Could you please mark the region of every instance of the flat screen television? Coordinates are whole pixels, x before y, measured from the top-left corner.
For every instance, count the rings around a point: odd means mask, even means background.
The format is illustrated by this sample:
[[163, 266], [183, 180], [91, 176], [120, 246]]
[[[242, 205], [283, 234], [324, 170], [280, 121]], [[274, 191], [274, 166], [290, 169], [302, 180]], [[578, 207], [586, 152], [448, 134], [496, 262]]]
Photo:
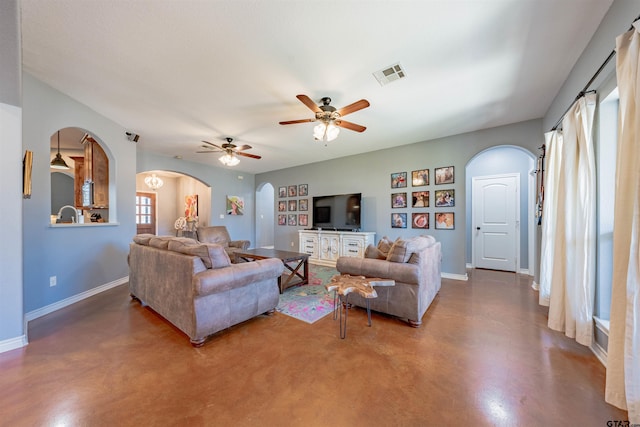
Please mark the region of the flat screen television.
[[360, 231], [361, 225], [361, 193], [353, 193], [351, 194], [333, 195], [313, 197], [312, 214], [312, 225], [313, 229], [323, 229], [341, 231]]

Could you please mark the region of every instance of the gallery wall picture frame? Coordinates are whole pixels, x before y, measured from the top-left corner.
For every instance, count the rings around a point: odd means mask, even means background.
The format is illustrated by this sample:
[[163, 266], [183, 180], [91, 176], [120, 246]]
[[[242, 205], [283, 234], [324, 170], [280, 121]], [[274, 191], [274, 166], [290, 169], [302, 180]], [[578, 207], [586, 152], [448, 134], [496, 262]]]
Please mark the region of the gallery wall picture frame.
[[279, 193], [279, 198], [286, 198], [287, 196], [287, 187], [285, 186], [280, 186], [279, 188], [278, 195]]
[[417, 192], [412, 192], [412, 207], [415, 208], [429, 207], [430, 205], [430, 192], [428, 191], [421, 191]]
[[455, 217], [454, 212], [435, 212], [435, 229], [451, 230], [455, 228]]
[[407, 172], [398, 172], [394, 173], [391, 173], [391, 188], [402, 188], [407, 187]]
[[423, 169], [419, 170], [416, 170], [412, 171], [412, 186], [414, 187], [425, 186], [429, 185], [429, 169]]
[[308, 226], [308, 214], [298, 214], [298, 225], [301, 226]]
[[295, 214], [288, 214], [288, 225], [291, 226], [297, 226], [297, 215]]
[[287, 225], [287, 215], [285, 214], [279, 214], [278, 217], [278, 225], [284, 226]]
[[392, 193], [391, 196], [391, 207], [394, 208], [406, 208], [407, 206], [407, 194], [408, 193], [405, 192], [401, 193]]
[[448, 166], [446, 167], [439, 167], [434, 169], [435, 181], [435, 185], [449, 184], [453, 184], [455, 181], [454, 166]]
[[435, 190], [435, 207], [455, 207], [455, 189], [447, 189], [445, 190]]
[[301, 211], [308, 211], [308, 199], [300, 199], [298, 202], [298, 210]]
[[392, 213], [391, 216], [391, 227], [394, 228], [407, 228], [407, 213]]
[[295, 185], [289, 185], [288, 188], [288, 196], [291, 197], [296, 197], [297, 195], [297, 186]]
[[288, 211], [297, 211], [297, 200], [289, 200], [288, 203]]
[[307, 196], [308, 194], [308, 185], [306, 184], [301, 184], [299, 185], [298, 186], [298, 196]]
[[429, 229], [429, 213], [425, 212], [421, 213], [412, 212], [412, 228], [423, 229]]
[[287, 202], [283, 200], [278, 202], [278, 212], [286, 212], [287, 210]]

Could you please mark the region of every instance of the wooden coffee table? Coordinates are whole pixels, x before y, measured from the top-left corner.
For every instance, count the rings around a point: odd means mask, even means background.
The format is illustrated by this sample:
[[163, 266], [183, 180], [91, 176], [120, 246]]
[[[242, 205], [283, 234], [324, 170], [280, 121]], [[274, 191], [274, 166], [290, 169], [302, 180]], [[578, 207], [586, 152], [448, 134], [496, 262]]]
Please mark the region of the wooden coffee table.
[[[303, 285], [308, 283], [308, 261], [309, 255], [305, 253], [294, 252], [263, 248], [257, 248], [236, 252], [236, 257], [245, 261], [251, 261], [270, 258], [277, 258], [281, 260], [290, 274], [285, 273], [278, 277], [278, 285], [281, 294], [289, 287], [299, 285]], [[295, 277], [302, 280], [299, 281], [293, 281]], [[293, 268], [290, 263], [294, 264]]]

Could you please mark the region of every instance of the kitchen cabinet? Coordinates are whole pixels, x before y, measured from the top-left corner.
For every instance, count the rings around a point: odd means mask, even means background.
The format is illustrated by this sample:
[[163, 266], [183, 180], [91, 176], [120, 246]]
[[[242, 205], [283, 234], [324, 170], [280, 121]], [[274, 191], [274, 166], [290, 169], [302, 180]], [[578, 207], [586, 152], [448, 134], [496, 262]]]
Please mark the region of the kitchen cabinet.
[[75, 207], [81, 209], [108, 208], [109, 204], [109, 162], [105, 152], [95, 140], [91, 139], [85, 142], [84, 157], [76, 156], [72, 158], [75, 164], [74, 177], [74, 193]]

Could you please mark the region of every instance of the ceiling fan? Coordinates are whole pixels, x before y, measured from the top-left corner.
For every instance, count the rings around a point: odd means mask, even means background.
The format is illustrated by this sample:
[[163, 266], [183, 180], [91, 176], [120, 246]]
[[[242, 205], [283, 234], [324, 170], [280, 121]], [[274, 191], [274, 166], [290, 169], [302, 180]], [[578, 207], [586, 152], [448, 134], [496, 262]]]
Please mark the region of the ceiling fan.
[[362, 133], [367, 127], [343, 120], [342, 117], [370, 106], [369, 102], [365, 98], [355, 102], [340, 109], [330, 106], [331, 98], [325, 97], [321, 98], [322, 105], [318, 105], [306, 95], [297, 95], [296, 97], [305, 105], [315, 113], [315, 118], [311, 119], [306, 119], [286, 121], [279, 122], [279, 124], [284, 125], [313, 122], [318, 121], [322, 122], [314, 127], [314, 138], [317, 140], [330, 141], [336, 138], [339, 132], [339, 127]]
[[261, 156], [243, 152], [252, 148], [250, 145], [244, 145], [238, 146], [232, 143], [233, 138], [228, 137], [224, 139], [228, 141], [220, 146], [204, 140], [202, 142], [208, 145], [203, 145], [201, 146], [207, 150], [201, 151], [197, 151], [197, 153], [216, 153], [221, 152], [226, 153], [218, 159], [226, 166], [234, 166], [238, 164], [239, 160], [237, 156], [242, 156], [257, 159], [261, 159]]

